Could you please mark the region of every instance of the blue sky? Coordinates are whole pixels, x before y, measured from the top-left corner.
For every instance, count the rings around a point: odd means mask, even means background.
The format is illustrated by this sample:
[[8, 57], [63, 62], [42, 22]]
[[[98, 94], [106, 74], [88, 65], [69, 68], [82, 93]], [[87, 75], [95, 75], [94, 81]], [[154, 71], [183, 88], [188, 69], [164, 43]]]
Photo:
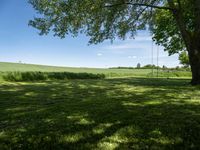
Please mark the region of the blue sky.
[[[31, 5], [27, 3], [27, 0], [1, 0], [0, 5], [0, 16], [1, 20], [0, 29], [0, 62], [18, 62], [20, 61], [24, 63], [39, 64], [59, 66], [84, 67], [98, 67], [103, 68], [103, 67], [126, 66], [136, 66], [137, 63], [141, 63], [141, 65], [150, 64], [151, 62], [151, 38], [148, 33], [149, 32], [143, 31], [139, 32], [135, 40], [131, 39], [128, 39], [124, 41], [117, 40], [112, 43], [110, 41], [106, 41], [100, 44], [96, 45], [92, 45], [88, 46], [88, 37], [81, 35], [75, 38], [68, 36], [64, 39], [60, 39], [50, 34], [46, 36], [39, 36], [37, 30], [29, 26], [28, 25], [28, 21], [33, 18], [36, 14]], [[177, 55], [168, 56], [167, 52], [164, 52], [162, 47], [159, 48], [159, 66], [165, 65], [171, 67], [179, 65], [179, 63]], [[157, 47], [154, 45], [154, 63], [156, 64]]]

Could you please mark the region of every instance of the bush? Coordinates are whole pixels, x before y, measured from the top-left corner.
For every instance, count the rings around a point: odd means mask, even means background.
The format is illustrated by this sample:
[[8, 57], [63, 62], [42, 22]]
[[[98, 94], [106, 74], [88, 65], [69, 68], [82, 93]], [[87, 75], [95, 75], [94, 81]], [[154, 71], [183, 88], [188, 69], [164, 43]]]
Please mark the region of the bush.
[[68, 79], [101, 79], [105, 78], [105, 76], [104, 74], [100, 74], [84, 73], [80, 73], [62, 72], [8, 72], [3, 75], [3, 79], [7, 81], [39, 81], [51, 79], [63, 80]]
[[7, 81], [35, 81], [42, 80], [46, 80], [47, 78], [46, 74], [41, 72], [8, 72], [3, 75], [3, 79]]
[[48, 73], [48, 78], [51, 79], [56, 79], [60, 80], [69, 79], [101, 79], [105, 78], [105, 75], [104, 74], [100, 74], [84, 73], [80, 73], [64, 72], [50, 72], [52, 73]]

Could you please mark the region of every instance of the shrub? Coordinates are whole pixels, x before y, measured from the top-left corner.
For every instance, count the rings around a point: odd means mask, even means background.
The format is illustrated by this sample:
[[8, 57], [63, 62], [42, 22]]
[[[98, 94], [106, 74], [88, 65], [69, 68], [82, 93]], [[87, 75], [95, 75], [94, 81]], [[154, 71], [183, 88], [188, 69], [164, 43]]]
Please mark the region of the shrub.
[[52, 73], [48, 73], [48, 78], [51, 79], [56, 79], [60, 80], [69, 79], [101, 79], [105, 78], [105, 75], [104, 74], [100, 74], [84, 73], [80, 73], [64, 72], [50, 72]]
[[3, 79], [5, 79], [7, 81], [35, 81], [42, 80], [46, 80], [47, 78], [46, 74], [41, 72], [8, 72], [3, 75]]
[[105, 75], [103, 74], [99, 74], [85, 73], [81, 73], [63, 72], [8, 72], [3, 75], [3, 79], [7, 81], [36, 81], [52, 79], [62, 80], [69, 79], [101, 79], [105, 78]]

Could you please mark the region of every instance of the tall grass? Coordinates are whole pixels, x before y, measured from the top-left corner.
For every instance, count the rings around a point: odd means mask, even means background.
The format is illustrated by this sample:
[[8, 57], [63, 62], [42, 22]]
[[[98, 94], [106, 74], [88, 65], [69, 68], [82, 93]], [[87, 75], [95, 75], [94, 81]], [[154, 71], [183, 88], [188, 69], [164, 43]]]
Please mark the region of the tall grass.
[[7, 72], [3, 74], [3, 79], [7, 81], [16, 81], [14, 82], [23, 81], [39, 81], [56, 79], [57, 80], [74, 79], [101, 79], [105, 78], [105, 75], [103, 74], [99, 74], [85, 73], [81, 73], [63, 72]]

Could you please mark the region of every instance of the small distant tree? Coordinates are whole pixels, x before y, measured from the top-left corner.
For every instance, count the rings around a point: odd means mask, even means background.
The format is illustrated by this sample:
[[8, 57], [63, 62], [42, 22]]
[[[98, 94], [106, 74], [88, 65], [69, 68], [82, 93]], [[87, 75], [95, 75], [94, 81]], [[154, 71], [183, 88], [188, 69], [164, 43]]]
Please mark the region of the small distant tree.
[[142, 68], [147, 69], [151, 69], [154, 68], [154, 69], [158, 68], [154, 65], [148, 64], [142, 67]]
[[178, 70], [181, 68], [178, 66], [176, 66], [175, 69]]
[[167, 69], [167, 66], [163, 65], [162, 67], [163, 69]]
[[163, 65], [162, 68], [162, 70], [166, 71], [168, 69], [167, 66]]
[[137, 65], [137, 69], [140, 69], [141, 68], [141, 64], [139, 62]]

